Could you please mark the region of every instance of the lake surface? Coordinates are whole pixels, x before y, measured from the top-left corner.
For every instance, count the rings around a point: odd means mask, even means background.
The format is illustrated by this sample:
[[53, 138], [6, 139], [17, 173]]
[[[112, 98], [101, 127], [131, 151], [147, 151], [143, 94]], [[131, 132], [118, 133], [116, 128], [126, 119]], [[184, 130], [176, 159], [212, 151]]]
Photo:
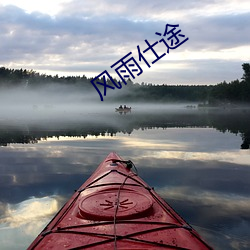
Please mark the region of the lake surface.
[[250, 111], [237, 109], [200, 110], [196, 108], [188, 109], [184, 105], [174, 106], [168, 105], [156, 107], [147, 107], [140, 105], [134, 105], [131, 113], [121, 114], [113, 112], [114, 107], [90, 112], [69, 109], [57, 110], [53, 107], [32, 107], [13, 116], [7, 112], [0, 119], [0, 235], [1, 249], [25, 249], [79, 186], [87, 179], [100, 163], [111, 151], [115, 151], [123, 158], [132, 160], [136, 166], [141, 177], [151, 186], [211, 244], [216, 249], [250, 249], [250, 152], [249, 148], [250, 136]]

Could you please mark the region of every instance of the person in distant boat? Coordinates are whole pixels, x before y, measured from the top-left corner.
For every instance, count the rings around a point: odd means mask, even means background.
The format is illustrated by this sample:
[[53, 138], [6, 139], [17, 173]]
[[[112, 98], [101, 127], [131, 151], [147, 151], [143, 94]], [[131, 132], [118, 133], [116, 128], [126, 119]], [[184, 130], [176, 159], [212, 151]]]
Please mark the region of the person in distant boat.
[[124, 109], [128, 108], [126, 106], [126, 105], [124, 105]]
[[119, 109], [122, 109], [123, 108], [121, 104], [119, 107]]

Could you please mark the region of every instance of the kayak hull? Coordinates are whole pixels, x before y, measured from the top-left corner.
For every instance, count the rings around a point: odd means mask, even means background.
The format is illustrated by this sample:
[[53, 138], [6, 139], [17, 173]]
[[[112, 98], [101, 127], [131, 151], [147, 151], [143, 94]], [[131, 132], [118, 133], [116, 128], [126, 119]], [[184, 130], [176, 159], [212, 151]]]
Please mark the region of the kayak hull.
[[76, 191], [72, 197], [38, 236], [28, 249], [122, 249], [209, 249], [213, 249], [203, 241], [197, 232], [183, 219], [150, 187], [130, 168], [134, 165], [129, 161], [124, 161], [115, 153], [110, 153], [86, 182]]

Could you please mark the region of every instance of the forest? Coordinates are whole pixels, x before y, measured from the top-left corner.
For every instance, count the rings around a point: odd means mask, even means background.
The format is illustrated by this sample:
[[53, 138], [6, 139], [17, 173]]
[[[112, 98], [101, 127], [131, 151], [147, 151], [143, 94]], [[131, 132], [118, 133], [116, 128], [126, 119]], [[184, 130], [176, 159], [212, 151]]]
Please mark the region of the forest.
[[[109, 92], [104, 98], [104, 101], [125, 101], [129, 100], [131, 102], [141, 101], [152, 102], [175, 102], [179, 101], [188, 102], [198, 102], [202, 106], [216, 106], [232, 104], [250, 104], [250, 63], [242, 63], [243, 75], [241, 79], [232, 80], [231, 82], [224, 81], [215, 85], [171, 85], [165, 84], [161, 85], [157, 85], [145, 83], [134, 83], [129, 79], [126, 86], [123, 86], [124, 91], [118, 94], [113, 94], [109, 96]], [[88, 78], [84, 75], [80, 76], [74, 76], [60, 77], [57, 75], [54, 76], [45, 74], [41, 74], [33, 70], [19, 69], [11, 69], [3, 67], [0, 67], [0, 88], [13, 88], [17, 87], [22, 88], [33, 89], [54, 84], [61, 84], [69, 86], [73, 88], [77, 88], [85, 94], [90, 92], [92, 93], [96, 92], [96, 100], [100, 100], [96, 91], [90, 81], [94, 78]]]

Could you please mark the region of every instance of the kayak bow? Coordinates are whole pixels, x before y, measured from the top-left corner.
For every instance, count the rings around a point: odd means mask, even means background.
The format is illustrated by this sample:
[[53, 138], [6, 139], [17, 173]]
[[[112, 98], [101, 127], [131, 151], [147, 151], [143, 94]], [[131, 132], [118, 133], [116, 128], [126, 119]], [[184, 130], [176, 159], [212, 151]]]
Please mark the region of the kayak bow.
[[131, 161], [125, 161], [115, 153], [110, 153], [91, 176], [74, 194], [71, 198], [37, 237], [28, 249], [101, 249], [144, 249], [142, 250], [151, 249], [212, 249], [189, 224], [174, 211], [172, 207], [168, 204], [131, 169], [135, 166]]

